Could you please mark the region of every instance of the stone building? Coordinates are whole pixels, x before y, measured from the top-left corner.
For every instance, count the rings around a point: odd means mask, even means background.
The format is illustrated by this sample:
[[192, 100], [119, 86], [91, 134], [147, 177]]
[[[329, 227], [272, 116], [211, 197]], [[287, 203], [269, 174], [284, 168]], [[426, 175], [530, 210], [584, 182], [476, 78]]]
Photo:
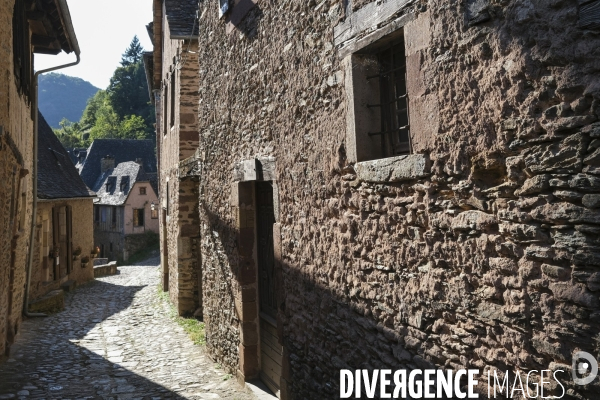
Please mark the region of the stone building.
[[157, 116], [157, 151], [160, 174], [160, 196], [161, 202], [160, 225], [163, 280], [163, 288], [170, 296], [180, 315], [191, 314], [201, 315], [201, 278], [198, 246], [199, 230], [197, 179], [195, 172], [193, 156], [198, 145], [198, 88], [199, 82], [197, 57], [198, 45], [198, 26], [197, 22], [198, 0], [153, 0], [154, 19], [149, 29], [155, 50], [144, 57], [147, 75]]
[[54, 307], [53, 297], [62, 299], [61, 287], [69, 288], [92, 280], [94, 276], [92, 264], [89, 260], [94, 246], [93, 211], [93, 202], [95, 195], [82, 181], [68, 154], [40, 112], [38, 135], [39, 144], [38, 157], [38, 203], [36, 217], [36, 231], [34, 235], [34, 258], [29, 295], [30, 301], [30, 309], [37, 311], [46, 311], [42, 308], [47, 305]]
[[481, 371], [564, 369], [563, 384], [573, 398], [591, 398], [600, 391], [598, 380], [586, 386], [574, 385], [570, 376], [572, 354], [579, 349], [599, 357], [600, 275], [600, 81], [598, 62], [600, 56], [599, 1], [483, 0], [294, 1], [272, 2], [235, 0], [222, 18], [216, 1], [199, 2], [199, 147], [197, 153], [202, 271], [203, 308], [208, 352], [243, 381], [259, 376], [282, 398], [336, 398], [339, 394], [339, 369], [475, 368]]
[[93, 207], [94, 235], [94, 240], [100, 251], [100, 257], [112, 260], [122, 260], [127, 261], [130, 256], [145, 246], [148, 240], [146, 233], [151, 232], [158, 234], [159, 226], [158, 218], [159, 208], [157, 193], [157, 173], [146, 173], [140, 163], [129, 161], [114, 165], [114, 157], [107, 156], [101, 159], [102, 167], [100, 176], [93, 187], [97, 194]]
[[157, 166], [154, 141], [150, 140], [120, 139], [95, 139], [88, 149], [73, 149], [69, 155], [73, 159], [77, 159], [76, 166], [84, 183], [99, 195], [94, 204], [94, 226], [95, 246], [99, 247], [102, 258], [127, 260], [131, 255], [146, 245], [150, 238], [144, 233], [151, 232], [158, 233]]
[[2, 0], [0, 4], [0, 32], [3, 44], [0, 48], [0, 174], [0, 269], [0, 359], [7, 354], [21, 322], [25, 287], [27, 278], [26, 262], [28, 246], [30, 242], [30, 225], [32, 220], [33, 182], [34, 122], [37, 112], [34, 105], [36, 97], [33, 67], [33, 53], [57, 54], [63, 51], [70, 53], [78, 48], [66, 2], [62, 0], [51, 2], [38, 2]]

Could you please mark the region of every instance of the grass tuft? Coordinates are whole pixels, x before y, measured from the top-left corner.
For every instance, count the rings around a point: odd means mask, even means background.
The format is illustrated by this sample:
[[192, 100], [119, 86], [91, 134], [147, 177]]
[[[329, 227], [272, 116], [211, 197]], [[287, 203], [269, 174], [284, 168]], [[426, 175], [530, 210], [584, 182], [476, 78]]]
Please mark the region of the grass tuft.
[[165, 303], [169, 309], [169, 316], [181, 326], [191, 339], [195, 345], [203, 346], [206, 344], [205, 331], [205, 324], [193, 317], [189, 318], [185, 318], [178, 315], [170, 300], [168, 293], [163, 291], [160, 285], [157, 287], [159, 302]]

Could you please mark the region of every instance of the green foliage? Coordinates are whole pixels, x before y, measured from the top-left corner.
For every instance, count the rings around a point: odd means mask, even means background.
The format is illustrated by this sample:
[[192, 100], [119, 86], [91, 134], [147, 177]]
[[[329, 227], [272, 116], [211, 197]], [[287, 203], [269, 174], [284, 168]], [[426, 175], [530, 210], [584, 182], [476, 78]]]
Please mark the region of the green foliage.
[[86, 142], [84, 138], [85, 134], [81, 124], [80, 123], [68, 121], [65, 117], [59, 123], [60, 129], [54, 129], [53, 131], [65, 148], [86, 147]]
[[142, 60], [143, 49], [138, 40], [135, 36], [130, 45], [123, 55], [120, 66], [114, 72], [107, 89], [98, 91], [88, 100], [87, 105], [78, 123], [66, 122], [55, 132], [66, 148], [72, 148], [74, 144], [81, 146], [88, 146], [93, 140], [113, 138], [124, 139], [154, 139], [153, 127], [155, 120], [154, 106], [150, 102], [145, 71]]
[[120, 62], [122, 66], [126, 66], [138, 63], [142, 60], [143, 48], [140, 43], [137, 35], [135, 35], [125, 53], [123, 53], [121, 62]]
[[167, 307], [169, 307], [169, 311], [170, 317], [176, 321], [184, 330], [188, 335], [194, 344], [197, 345], [202, 346], [206, 344], [205, 329], [205, 324], [195, 318], [185, 318], [177, 315], [177, 312], [169, 299], [168, 292], [164, 292], [160, 286], [158, 286], [158, 298], [161, 303], [166, 303]]

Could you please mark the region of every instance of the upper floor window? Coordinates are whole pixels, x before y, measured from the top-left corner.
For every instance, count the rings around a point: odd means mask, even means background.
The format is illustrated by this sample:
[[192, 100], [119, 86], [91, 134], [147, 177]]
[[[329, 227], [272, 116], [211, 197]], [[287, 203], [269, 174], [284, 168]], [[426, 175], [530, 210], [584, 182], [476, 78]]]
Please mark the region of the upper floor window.
[[16, 84], [19, 92], [24, 95], [29, 99], [30, 95], [33, 72], [31, 58], [31, 47], [29, 31], [29, 24], [26, 14], [25, 1], [16, 1], [14, 7], [12, 23], [13, 33], [13, 39], [14, 71]]
[[381, 144], [381, 157], [388, 157], [410, 153], [410, 144], [408, 110], [408, 98], [406, 80], [406, 65], [403, 39], [391, 43], [376, 54], [379, 65], [379, 73], [375, 76], [366, 77], [369, 79], [377, 79], [379, 85], [380, 103], [368, 107], [378, 108], [380, 112], [381, 127], [379, 132], [370, 132], [369, 135], [380, 138]]
[[170, 110], [170, 126], [174, 128], [175, 122], [175, 113], [176, 91], [176, 69], [174, 69], [171, 75], [170, 84], [171, 97], [170, 100], [171, 105]]
[[129, 187], [129, 176], [124, 176], [121, 178], [120, 187], [120, 191], [124, 193], [128, 191]]
[[351, 89], [353, 98], [352, 118], [350, 129], [354, 131], [349, 141], [355, 152], [356, 161], [365, 161], [397, 156], [411, 153], [411, 144], [409, 118], [409, 103], [406, 74], [406, 57], [403, 31], [401, 29], [380, 39], [357, 51], [350, 58]]
[[142, 195], [146, 195], [146, 187], [140, 187], [139, 190], [139, 194]]

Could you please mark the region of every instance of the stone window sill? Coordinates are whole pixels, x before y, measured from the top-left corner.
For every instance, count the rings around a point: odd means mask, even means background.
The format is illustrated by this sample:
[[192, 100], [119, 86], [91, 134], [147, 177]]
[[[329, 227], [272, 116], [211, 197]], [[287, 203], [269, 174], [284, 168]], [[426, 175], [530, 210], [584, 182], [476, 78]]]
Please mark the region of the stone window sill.
[[397, 182], [412, 180], [426, 177], [429, 173], [430, 167], [428, 158], [422, 154], [412, 154], [356, 163], [354, 168], [358, 179], [361, 181], [374, 183]]

